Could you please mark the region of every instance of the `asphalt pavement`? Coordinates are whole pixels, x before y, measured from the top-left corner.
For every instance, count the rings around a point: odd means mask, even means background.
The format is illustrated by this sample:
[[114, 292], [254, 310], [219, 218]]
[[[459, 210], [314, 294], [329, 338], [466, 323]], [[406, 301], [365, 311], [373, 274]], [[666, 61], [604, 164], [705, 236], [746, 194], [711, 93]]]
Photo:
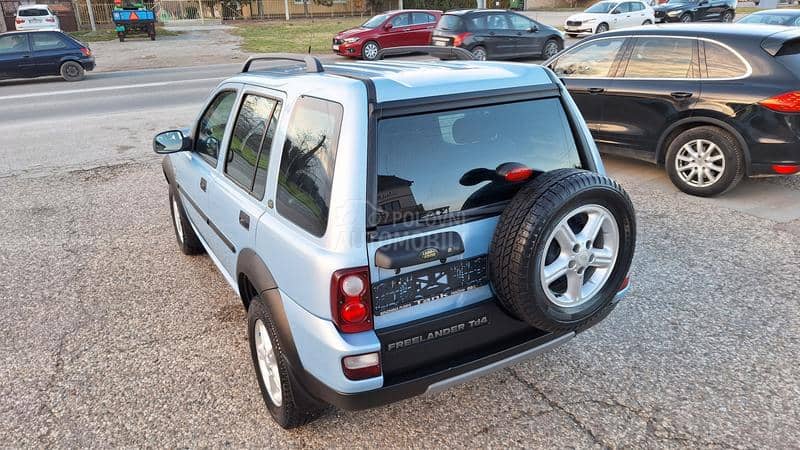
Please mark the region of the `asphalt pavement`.
[[753, 179], [719, 199], [695, 199], [673, 189], [662, 170], [641, 162], [606, 157], [607, 168], [631, 194], [638, 216], [638, 245], [633, 267], [631, 293], [604, 322], [551, 353], [444, 392], [362, 412], [335, 412], [300, 430], [284, 431], [273, 424], [260, 398], [247, 347], [244, 310], [208, 257], [180, 255], [169, 220], [166, 185], [150, 142], [155, 131], [188, 125], [212, 86], [240, 68], [236, 65], [92, 75], [84, 84], [45, 80], [0, 83], [0, 328], [0, 444], [4, 447], [143, 447], [371, 447], [686, 448], [800, 448], [800, 321], [798, 313], [800, 250], [800, 179]]

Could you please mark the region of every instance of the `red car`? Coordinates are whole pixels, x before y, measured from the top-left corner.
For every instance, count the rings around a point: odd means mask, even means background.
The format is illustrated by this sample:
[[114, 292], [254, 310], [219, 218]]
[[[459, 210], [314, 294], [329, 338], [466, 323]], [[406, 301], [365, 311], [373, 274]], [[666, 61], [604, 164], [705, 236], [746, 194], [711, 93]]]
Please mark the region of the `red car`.
[[400, 10], [396, 11], [390, 11], [374, 16], [358, 27], [340, 32], [333, 38], [333, 52], [339, 55], [350, 57], [359, 57], [368, 60], [376, 60], [380, 48], [386, 48], [404, 46], [429, 45], [431, 41], [431, 36], [437, 22], [442, 15], [442, 11], [434, 10]]

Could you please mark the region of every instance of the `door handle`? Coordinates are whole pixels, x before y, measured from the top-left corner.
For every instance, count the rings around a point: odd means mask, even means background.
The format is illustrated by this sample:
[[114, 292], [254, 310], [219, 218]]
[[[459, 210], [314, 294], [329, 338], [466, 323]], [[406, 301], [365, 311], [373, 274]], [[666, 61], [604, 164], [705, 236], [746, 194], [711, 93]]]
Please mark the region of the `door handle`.
[[241, 226], [247, 230], [249, 230], [250, 224], [250, 216], [243, 211], [239, 211], [239, 222]]
[[693, 94], [689, 92], [674, 92], [670, 93], [671, 98], [672, 97], [679, 100], [683, 99], [687, 99], [691, 97]]
[[594, 87], [589, 87], [591, 88], [587, 88], [587, 92], [591, 94], [597, 94], [602, 93], [606, 90], [604, 88]]
[[200, 181], [200, 186], [201, 190], [205, 192], [207, 188], [207, 182], [205, 178], [201, 178]]

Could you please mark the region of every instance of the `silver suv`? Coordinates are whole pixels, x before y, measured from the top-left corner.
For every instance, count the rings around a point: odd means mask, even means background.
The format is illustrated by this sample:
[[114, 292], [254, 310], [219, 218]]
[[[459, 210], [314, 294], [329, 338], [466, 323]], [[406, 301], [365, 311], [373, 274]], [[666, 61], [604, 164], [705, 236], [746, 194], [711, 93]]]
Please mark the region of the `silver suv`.
[[[635, 216], [628, 195], [604, 174], [602, 163], [584, 121], [563, 85], [548, 69], [534, 65], [464, 60], [322, 64], [311, 56], [269, 55], [249, 59], [242, 73], [217, 86], [191, 130], [171, 130], [155, 136], [154, 149], [162, 159], [177, 242], [185, 254], [207, 253], [247, 307], [249, 340], [256, 376], [265, 402], [274, 419], [285, 429], [305, 424], [332, 405], [346, 410], [367, 408], [442, 389], [523, 360], [562, 344], [608, 315], [626, 290], [635, 244]], [[471, 58], [458, 50], [426, 48], [429, 53]], [[270, 62], [269, 68], [251, 71], [251, 64]]]

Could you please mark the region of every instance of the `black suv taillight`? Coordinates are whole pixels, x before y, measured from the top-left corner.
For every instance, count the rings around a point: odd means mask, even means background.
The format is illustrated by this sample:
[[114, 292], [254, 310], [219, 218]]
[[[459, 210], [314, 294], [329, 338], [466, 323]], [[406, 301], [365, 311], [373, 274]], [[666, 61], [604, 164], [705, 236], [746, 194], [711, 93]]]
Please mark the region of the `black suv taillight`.
[[342, 333], [356, 333], [371, 330], [373, 326], [373, 320], [368, 266], [334, 271], [331, 282], [331, 306], [333, 322]]

